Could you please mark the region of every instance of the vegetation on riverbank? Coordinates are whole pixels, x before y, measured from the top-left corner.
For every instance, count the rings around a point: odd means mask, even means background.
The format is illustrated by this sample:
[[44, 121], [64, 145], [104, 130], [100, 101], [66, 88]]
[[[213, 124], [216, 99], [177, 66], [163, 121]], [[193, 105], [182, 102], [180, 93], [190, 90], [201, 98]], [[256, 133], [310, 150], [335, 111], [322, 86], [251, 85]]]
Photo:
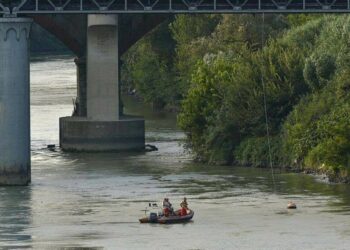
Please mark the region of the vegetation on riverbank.
[[187, 133], [187, 145], [201, 161], [222, 164], [235, 163], [260, 167], [268, 165], [269, 160], [265, 113], [265, 103], [270, 136], [273, 165], [309, 171], [326, 173], [336, 181], [349, 181], [350, 169], [350, 18], [345, 15], [312, 16], [298, 15], [285, 16], [277, 15], [266, 15], [264, 21], [260, 15], [192, 15], [190, 16], [177, 16], [151, 33], [124, 56], [123, 75], [123, 83], [136, 90], [147, 102], [158, 103], [160, 108], [181, 103], [181, 111], [178, 116], [178, 124]]

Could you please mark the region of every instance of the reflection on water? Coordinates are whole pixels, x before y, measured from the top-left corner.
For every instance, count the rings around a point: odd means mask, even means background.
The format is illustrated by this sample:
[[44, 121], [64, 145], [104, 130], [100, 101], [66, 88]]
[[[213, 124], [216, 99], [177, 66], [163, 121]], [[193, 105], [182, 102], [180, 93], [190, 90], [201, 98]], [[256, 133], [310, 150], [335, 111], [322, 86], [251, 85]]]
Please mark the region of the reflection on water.
[[[182, 148], [183, 133], [175, 128], [176, 118], [174, 114], [154, 114], [146, 106], [124, 97], [126, 111], [131, 114], [142, 114], [146, 117], [147, 141], [157, 146], [160, 151], [144, 153], [99, 153], [95, 154], [54, 152], [44, 149], [47, 143], [58, 144], [58, 117], [70, 115], [72, 108], [71, 100], [75, 95], [75, 66], [70, 57], [56, 57], [44, 61], [37, 60], [31, 64], [32, 74], [32, 184], [28, 187], [0, 187], [0, 248], [71, 249], [273, 249], [348, 249], [350, 241], [350, 186], [326, 184], [310, 176], [288, 173], [276, 174], [276, 188], [272, 186], [271, 174], [268, 170], [243, 168], [228, 166], [208, 166], [192, 163], [190, 154]], [[184, 196], [188, 197], [190, 207], [196, 211], [193, 222], [187, 224], [167, 225], [147, 225], [138, 223], [138, 218], [144, 215], [143, 211], [150, 201], [159, 203], [166, 195], [176, 208]], [[293, 211], [285, 209], [289, 200], [295, 201], [299, 208]]]
[[10, 188], [0, 187], [0, 216], [1, 214], [0, 223], [0, 243], [3, 239], [7, 244], [15, 244], [18, 246], [26, 245], [31, 243], [31, 234], [27, 233], [26, 230], [30, 225], [32, 216], [31, 211], [31, 192], [30, 187], [16, 187]]

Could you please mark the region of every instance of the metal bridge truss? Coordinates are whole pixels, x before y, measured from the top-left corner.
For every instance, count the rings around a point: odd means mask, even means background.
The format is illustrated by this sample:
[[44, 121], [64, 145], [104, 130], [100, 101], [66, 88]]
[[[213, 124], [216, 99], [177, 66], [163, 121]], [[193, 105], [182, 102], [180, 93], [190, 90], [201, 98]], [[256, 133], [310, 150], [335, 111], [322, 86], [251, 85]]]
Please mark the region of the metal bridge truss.
[[0, 14], [5, 15], [30, 14], [54, 14], [75, 13], [79, 14], [100, 13], [108, 14], [117, 13], [260, 13], [264, 12], [277, 13], [315, 13], [350, 12], [350, 0], [0, 0]]

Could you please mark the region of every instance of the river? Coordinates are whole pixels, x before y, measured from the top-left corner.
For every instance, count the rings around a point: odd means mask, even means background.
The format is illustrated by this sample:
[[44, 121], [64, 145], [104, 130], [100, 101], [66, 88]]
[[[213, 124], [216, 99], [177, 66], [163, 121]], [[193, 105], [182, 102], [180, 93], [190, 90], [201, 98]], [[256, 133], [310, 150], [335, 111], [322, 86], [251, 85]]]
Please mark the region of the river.
[[[225, 166], [210, 166], [193, 163], [190, 153], [184, 150], [182, 143], [184, 134], [176, 128], [176, 118], [174, 114], [154, 113], [148, 107], [129, 98], [124, 98], [126, 113], [144, 115], [146, 119], [146, 141], [159, 147], [159, 151], [144, 153], [65, 153], [58, 150], [53, 152], [46, 149], [47, 144], [58, 144], [58, 117], [72, 114], [72, 99], [76, 93], [75, 66], [71, 56], [43, 56], [32, 59], [31, 68], [32, 183], [27, 187], [0, 187], [0, 249], [294, 249], [350, 249], [350, 187], [342, 184], [328, 184], [320, 178], [299, 174], [276, 172], [276, 184], [274, 188], [270, 170]], [[162, 225], [140, 224], [137, 219], [142, 217], [149, 202], [159, 203], [167, 196], [176, 208], [184, 196], [188, 197], [189, 206], [196, 212], [193, 221], [186, 224]], [[298, 210], [286, 210], [288, 200], [296, 201]]]

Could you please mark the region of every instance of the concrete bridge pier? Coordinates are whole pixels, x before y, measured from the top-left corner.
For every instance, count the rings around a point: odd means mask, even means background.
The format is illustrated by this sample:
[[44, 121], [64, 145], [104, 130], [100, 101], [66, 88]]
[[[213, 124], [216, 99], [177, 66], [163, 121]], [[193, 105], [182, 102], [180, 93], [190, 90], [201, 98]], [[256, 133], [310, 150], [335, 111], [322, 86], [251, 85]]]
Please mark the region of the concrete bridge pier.
[[0, 185], [26, 185], [30, 182], [31, 178], [30, 141], [30, 105], [29, 72], [29, 37], [32, 19], [26, 18], [0, 18]]
[[119, 59], [120, 59], [118, 42], [119, 38], [118, 15], [88, 15], [87, 40], [86, 74], [87, 78], [86, 95], [86, 116], [84, 113], [84, 104], [84, 65], [80, 64], [76, 61], [78, 68], [78, 92], [79, 106], [75, 116], [60, 118], [60, 145], [63, 150], [72, 151], [109, 151], [140, 150], [144, 149], [145, 136], [144, 119], [138, 117], [120, 116], [119, 111]]
[[87, 95], [87, 81], [86, 58], [84, 57], [76, 57], [74, 61], [76, 65], [77, 77], [77, 93], [76, 104], [73, 116], [87, 117], [87, 107], [86, 103]]
[[103, 121], [114, 120], [119, 120], [119, 74], [118, 25], [118, 17], [115, 15], [88, 15], [87, 45], [87, 117], [93, 120], [99, 120]]

